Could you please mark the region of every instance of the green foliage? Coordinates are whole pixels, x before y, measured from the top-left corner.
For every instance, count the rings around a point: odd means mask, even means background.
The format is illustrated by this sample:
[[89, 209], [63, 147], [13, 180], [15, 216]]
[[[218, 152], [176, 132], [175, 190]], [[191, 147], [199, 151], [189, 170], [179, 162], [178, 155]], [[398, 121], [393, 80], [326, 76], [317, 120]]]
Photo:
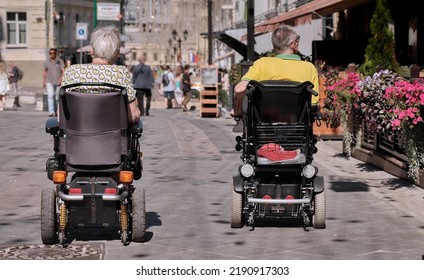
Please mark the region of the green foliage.
[[390, 14], [388, 8], [383, 4], [383, 0], [376, 0], [376, 8], [370, 23], [371, 37], [368, 42], [365, 54], [365, 59], [363, 64], [358, 70], [366, 76], [371, 75], [379, 69], [377, 68], [390, 70], [396, 72], [399, 66], [395, 56], [395, 44], [393, 32], [389, 28], [389, 24], [391, 20]]
[[226, 91], [222, 89], [219, 89], [218, 94], [218, 101], [224, 106], [226, 106], [228, 103], [228, 95]]
[[233, 64], [230, 70], [229, 75], [229, 79], [231, 84], [234, 85], [238, 83], [241, 79], [242, 78], [241, 73], [241, 64], [239, 63], [235, 64]]

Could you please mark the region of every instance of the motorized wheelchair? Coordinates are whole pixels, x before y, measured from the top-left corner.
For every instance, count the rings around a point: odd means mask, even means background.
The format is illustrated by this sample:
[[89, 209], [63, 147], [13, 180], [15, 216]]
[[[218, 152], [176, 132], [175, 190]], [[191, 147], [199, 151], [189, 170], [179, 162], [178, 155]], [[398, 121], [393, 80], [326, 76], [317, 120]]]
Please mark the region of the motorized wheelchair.
[[[59, 120], [52, 118], [46, 121], [46, 132], [52, 135], [54, 140], [54, 156], [48, 159], [46, 165], [47, 176], [57, 186], [53, 189], [43, 189], [41, 197], [41, 236], [43, 244], [53, 244], [58, 242], [63, 245], [71, 240], [75, 233], [88, 230], [110, 234], [122, 240], [125, 245], [132, 241], [137, 242], [145, 241], [146, 226], [144, 189], [134, 186], [132, 181], [142, 178], [142, 155], [140, 151], [139, 142], [143, 129], [141, 121], [137, 124], [129, 124], [127, 118], [127, 94], [123, 87], [105, 83], [80, 83], [64, 86], [60, 89], [59, 106]], [[87, 92], [78, 92], [78, 87], [96, 88], [101, 89], [101, 93]]]
[[311, 106], [311, 94], [318, 95], [312, 89], [312, 83], [308, 82], [301, 83], [286, 81], [265, 81], [259, 82], [251, 81], [243, 101], [243, 131], [241, 136], [237, 136], [235, 149], [241, 152], [242, 165], [240, 165], [237, 174], [233, 176], [231, 227], [238, 228], [248, 225], [254, 227], [255, 221], [272, 221], [284, 219], [296, 220], [302, 223], [304, 228], [311, 225], [315, 228], [325, 228], [326, 210], [326, 200], [323, 177], [317, 175], [319, 169], [312, 165], [313, 156], [317, 151], [315, 145], [317, 141], [313, 134], [313, 122], [320, 119], [320, 111]]

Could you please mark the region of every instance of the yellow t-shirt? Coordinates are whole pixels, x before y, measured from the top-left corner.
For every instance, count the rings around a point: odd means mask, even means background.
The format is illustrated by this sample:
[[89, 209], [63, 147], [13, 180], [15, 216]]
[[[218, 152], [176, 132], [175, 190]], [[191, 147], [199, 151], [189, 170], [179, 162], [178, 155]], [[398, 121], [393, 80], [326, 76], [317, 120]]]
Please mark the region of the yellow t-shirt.
[[[250, 81], [251, 80], [259, 81], [272, 80], [287, 80], [301, 82], [309, 81], [314, 85], [313, 90], [319, 93], [319, 82], [317, 68], [311, 63], [306, 61], [302, 61], [298, 55], [290, 54], [280, 54], [275, 57], [263, 57], [255, 61], [253, 65], [249, 69], [247, 73], [243, 76], [242, 80]], [[317, 104], [319, 100], [319, 96], [312, 96], [311, 103], [313, 104]]]

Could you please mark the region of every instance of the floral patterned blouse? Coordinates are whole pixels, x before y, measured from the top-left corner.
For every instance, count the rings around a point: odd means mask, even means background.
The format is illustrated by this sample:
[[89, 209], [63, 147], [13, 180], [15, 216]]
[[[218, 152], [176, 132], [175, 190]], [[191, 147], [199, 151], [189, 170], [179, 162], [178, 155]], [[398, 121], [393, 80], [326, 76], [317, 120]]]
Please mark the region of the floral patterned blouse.
[[[125, 87], [127, 89], [128, 101], [129, 103], [135, 100], [135, 90], [132, 81], [132, 75], [125, 66], [119, 65], [91, 64], [75, 64], [66, 68], [64, 74], [62, 82], [62, 86], [78, 83], [88, 82], [91, 83], [99, 82], [112, 84]], [[114, 89], [102, 86], [98, 87], [90, 86], [79, 86], [74, 88], [68, 88], [67, 91], [74, 90], [76, 89], [82, 92], [99, 93]]]

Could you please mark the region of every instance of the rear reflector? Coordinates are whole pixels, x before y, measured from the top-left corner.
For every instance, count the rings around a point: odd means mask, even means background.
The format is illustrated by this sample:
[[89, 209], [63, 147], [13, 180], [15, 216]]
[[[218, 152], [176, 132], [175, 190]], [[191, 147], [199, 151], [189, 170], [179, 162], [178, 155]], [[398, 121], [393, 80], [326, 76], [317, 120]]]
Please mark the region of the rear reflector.
[[288, 195], [284, 198], [287, 199], [293, 199], [295, 198], [291, 195]]
[[114, 188], [105, 188], [105, 189], [104, 193], [107, 194], [111, 194], [116, 195], [116, 189]]
[[82, 192], [80, 188], [73, 188], [69, 189], [69, 194], [81, 194]]
[[265, 195], [264, 194], [263, 199], [270, 199], [273, 198], [269, 195]]

